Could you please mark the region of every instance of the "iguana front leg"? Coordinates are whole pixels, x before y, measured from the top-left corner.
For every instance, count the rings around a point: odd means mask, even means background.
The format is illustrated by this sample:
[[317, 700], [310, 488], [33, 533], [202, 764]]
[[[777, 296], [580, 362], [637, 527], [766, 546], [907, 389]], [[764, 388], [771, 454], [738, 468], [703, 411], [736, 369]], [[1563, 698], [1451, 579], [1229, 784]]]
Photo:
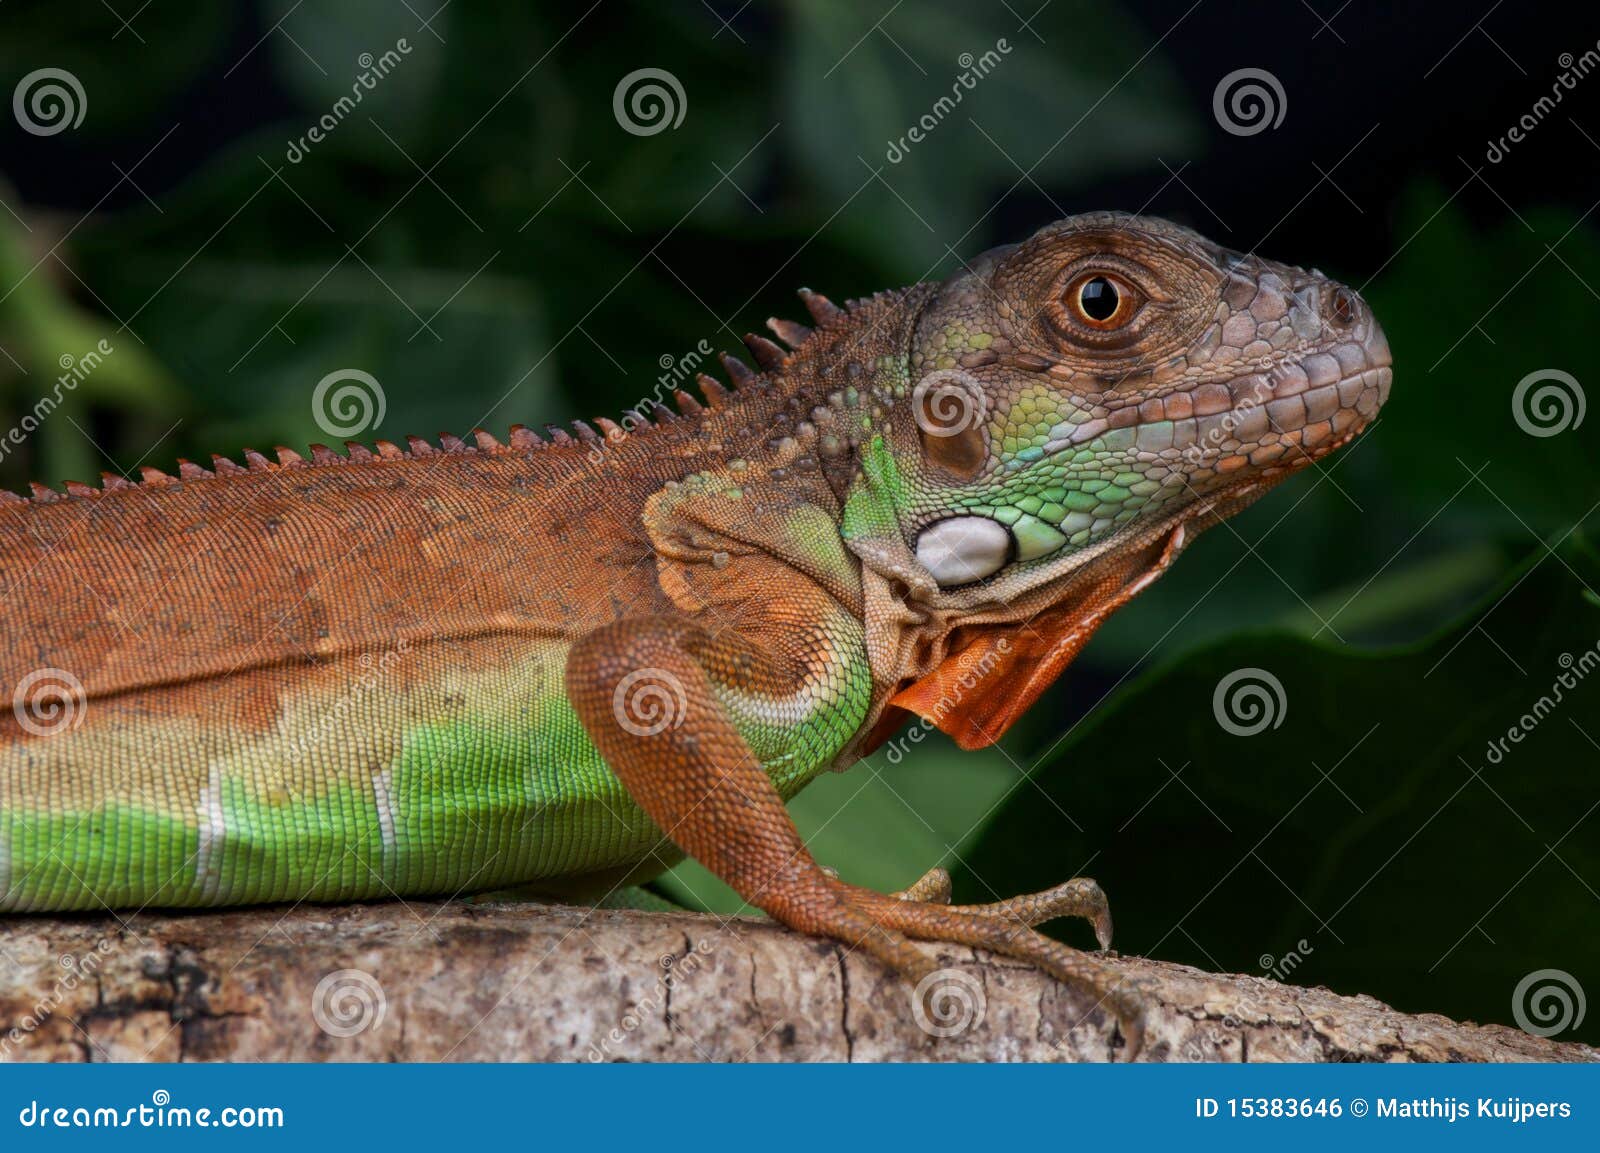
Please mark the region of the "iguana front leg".
[[874, 956], [918, 985], [937, 965], [909, 942], [911, 938], [981, 947], [1036, 964], [1058, 978], [1087, 989], [1120, 1019], [1131, 1055], [1137, 1053], [1142, 1034], [1137, 997], [1092, 957], [1037, 933], [1029, 926], [1064, 914], [1088, 917], [1108, 944], [1110, 922], [1103, 895], [1092, 881], [1074, 880], [1046, 893], [983, 906], [955, 907], [939, 904], [938, 885], [915, 886], [912, 895], [933, 897], [932, 901], [886, 896], [839, 881], [818, 865], [802, 841], [768, 773], [728, 714], [722, 698], [731, 692], [783, 699], [805, 692], [810, 674], [774, 659], [731, 631], [715, 635], [692, 621], [669, 617], [624, 619], [592, 632], [573, 647], [565, 670], [568, 694], [589, 735], [639, 805], [671, 839], [753, 904], [794, 930], [835, 939]]
[[590, 633], [573, 647], [567, 661], [566, 682], [570, 700], [594, 743], [637, 802], [666, 835], [753, 904], [795, 930], [831, 937], [863, 950], [904, 973], [920, 976], [933, 966], [905, 938], [881, 927], [812, 857], [798, 834], [770, 777], [719, 701], [719, 691], [784, 697], [801, 688], [800, 681], [731, 632], [716, 636], [692, 621], [668, 617], [624, 619]]
[[[1063, 980], [1088, 989], [1119, 1018], [1134, 1052], [1140, 1035], [1137, 1002], [1096, 959], [1036, 933], [1030, 926], [1058, 916], [1084, 916], [1093, 922], [1103, 946], [1109, 944], [1110, 922], [1103, 895], [1092, 881], [1075, 880], [1043, 894], [983, 906], [951, 907], [936, 881], [921, 882], [893, 898], [845, 883], [812, 859], [783, 802], [830, 762], [867, 720], [872, 683], [866, 653], [860, 568], [836, 531], [840, 510], [830, 488], [791, 473], [775, 478], [752, 462], [699, 474], [667, 486], [648, 501], [645, 515], [661, 587], [678, 612], [619, 619], [586, 633], [570, 649], [565, 672], [567, 696], [590, 738], [631, 795], [663, 833], [757, 907], [795, 930], [834, 939], [872, 955], [918, 984], [938, 966], [911, 938], [982, 947], [1035, 963]], [[792, 462], [780, 452], [768, 467], [784, 469]]]

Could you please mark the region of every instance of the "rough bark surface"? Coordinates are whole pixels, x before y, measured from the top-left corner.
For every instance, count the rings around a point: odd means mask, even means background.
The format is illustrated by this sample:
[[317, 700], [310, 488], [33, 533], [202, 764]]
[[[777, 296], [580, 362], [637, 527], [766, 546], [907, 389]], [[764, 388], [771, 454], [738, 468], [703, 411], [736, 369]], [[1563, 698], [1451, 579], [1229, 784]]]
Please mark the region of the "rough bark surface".
[[[869, 959], [756, 920], [721, 921], [700, 916], [521, 905], [398, 904], [135, 917], [0, 921], [0, 1058], [11, 1060], [1103, 1060], [1123, 1054], [1120, 1034], [1088, 998], [1027, 968], [966, 950], [942, 953], [951, 973], [937, 1036], [918, 1025], [905, 984]], [[1539, 1039], [1516, 1030], [1399, 1013], [1377, 1001], [1135, 958], [1112, 960], [1148, 992], [1146, 1060], [1466, 1060], [1600, 1060], [1600, 1050]]]

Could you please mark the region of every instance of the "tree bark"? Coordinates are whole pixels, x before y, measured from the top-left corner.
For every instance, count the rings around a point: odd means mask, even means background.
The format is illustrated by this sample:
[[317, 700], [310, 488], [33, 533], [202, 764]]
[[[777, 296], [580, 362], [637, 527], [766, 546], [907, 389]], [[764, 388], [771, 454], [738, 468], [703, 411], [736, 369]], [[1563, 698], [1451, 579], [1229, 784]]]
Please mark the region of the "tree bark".
[[[1104, 1060], [1124, 1057], [1120, 1032], [1092, 999], [1025, 966], [966, 950], [935, 950], [950, 970], [920, 1025], [905, 983], [868, 958], [758, 920], [515, 904], [393, 903], [110, 918], [16, 918], [0, 922], [0, 1058], [11, 1060], [986, 1060]], [[1537, 1038], [1514, 1029], [1398, 1013], [1378, 1001], [1130, 957], [1108, 959], [1147, 991], [1145, 1061], [1600, 1060], [1595, 1048]]]

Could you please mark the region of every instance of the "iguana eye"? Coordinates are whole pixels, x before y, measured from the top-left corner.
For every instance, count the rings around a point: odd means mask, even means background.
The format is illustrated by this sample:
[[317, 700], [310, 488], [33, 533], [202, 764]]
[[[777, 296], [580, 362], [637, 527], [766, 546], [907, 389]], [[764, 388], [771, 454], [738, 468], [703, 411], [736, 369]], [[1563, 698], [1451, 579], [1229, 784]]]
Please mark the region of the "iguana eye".
[[1124, 278], [1114, 273], [1096, 271], [1083, 274], [1073, 281], [1064, 297], [1067, 309], [1073, 320], [1097, 331], [1112, 331], [1127, 325], [1145, 301], [1142, 294]]

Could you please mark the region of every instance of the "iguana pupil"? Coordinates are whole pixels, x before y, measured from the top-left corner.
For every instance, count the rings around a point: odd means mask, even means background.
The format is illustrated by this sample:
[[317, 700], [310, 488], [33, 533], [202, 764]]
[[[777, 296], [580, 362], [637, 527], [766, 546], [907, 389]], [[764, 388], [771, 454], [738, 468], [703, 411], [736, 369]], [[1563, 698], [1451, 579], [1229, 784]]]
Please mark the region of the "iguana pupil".
[[1119, 303], [1119, 297], [1115, 286], [1104, 277], [1097, 277], [1084, 284], [1080, 291], [1080, 304], [1086, 315], [1095, 320], [1103, 321], [1115, 314]]

